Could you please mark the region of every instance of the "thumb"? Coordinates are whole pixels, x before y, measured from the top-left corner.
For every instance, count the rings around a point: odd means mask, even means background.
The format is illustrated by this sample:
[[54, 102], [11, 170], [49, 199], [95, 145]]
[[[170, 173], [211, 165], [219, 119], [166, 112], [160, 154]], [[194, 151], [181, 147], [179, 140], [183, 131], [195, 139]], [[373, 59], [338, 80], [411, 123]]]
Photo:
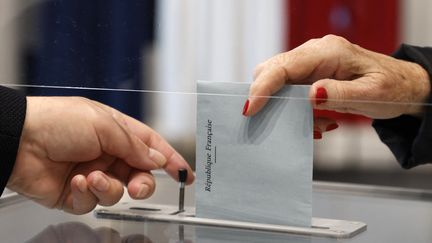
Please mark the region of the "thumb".
[[314, 108], [324, 110], [329, 110], [347, 113], [362, 114], [368, 104], [362, 101], [370, 101], [373, 94], [373, 88], [365, 82], [364, 78], [360, 78], [355, 80], [346, 80], [324, 79], [317, 81], [312, 85], [309, 93], [309, 97]]

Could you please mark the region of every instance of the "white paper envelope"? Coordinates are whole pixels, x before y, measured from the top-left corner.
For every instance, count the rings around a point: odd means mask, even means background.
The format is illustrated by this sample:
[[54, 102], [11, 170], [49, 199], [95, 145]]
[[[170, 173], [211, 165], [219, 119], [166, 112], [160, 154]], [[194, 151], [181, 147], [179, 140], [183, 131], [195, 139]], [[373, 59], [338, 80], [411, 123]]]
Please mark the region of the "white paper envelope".
[[222, 219], [310, 227], [312, 208], [312, 201], [313, 118], [311, 105], [307, 99], [309, 86], [287, 86], [273, 96], [289, 98], [271, 98], [262, 111], [252, 117], [246, 117], [242, 115], [243, 106], [247, 98], [249, 83], [233, 83], [198, 81], [197, 116], [196, 172], [197, 178], [195, 185], [196, 195], [196, 217]]

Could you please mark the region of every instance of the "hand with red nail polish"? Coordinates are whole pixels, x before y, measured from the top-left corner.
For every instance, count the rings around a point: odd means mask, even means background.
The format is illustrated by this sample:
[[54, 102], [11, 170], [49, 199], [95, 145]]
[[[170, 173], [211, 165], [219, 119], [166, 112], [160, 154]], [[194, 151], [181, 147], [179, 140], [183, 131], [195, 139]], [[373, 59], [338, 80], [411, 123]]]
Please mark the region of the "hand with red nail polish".
[[245, 116], [247, 115], [249, 104], [249, 99], [247, 100], [246, 101], [244, 105], [242, 114]]
[[336, 129], [340, 126], [338, 124], [334, 123], [331, 124], [326, 126], [325, 132], [326, 131], [331, 131]]
[[106, 206], [113, 205], [121, 199], [125, 185], [130, 196], [136, 199], [143, 199], [151, 196], [155, 189], [155, 180], [150, 170], [163, 168], [168, 174], [177, 179], [179, 169], [183, 168], [189, 171], [187, 181], [188, 185], [192, 183], [194, 179], [193, 172], [186, 161], [156, 132], [144, 124], [112, 108], [97, 102], [83, 98], [75, 97], [27, 97], [27, 109], [19, 147], [14, 167], [8, 182], [7, 187], [49, 208], [57, 208], [75, 214], [82, 214], [91, 211], [97, 204]]
[[313, 39], [294, 49], [271, 58], [256, 67], [254, 81], [250, 88], [247, 116], [251, 116], [260, 111], [267, 102], [269, 98], [264, 98], [272, 95], [287, 84], [311, 84], [309, 98], [313, 108], [347, 113], [360, 114], [371, 118], [384, 119], [397, 117], [404, 114], [416, 116], [421, 116], [424, 111], [424, 107], [418, 104], [425, 103], [431, 91], [430, 79], [425, 69], [415, 63], [399, 60], [392, 57], [370, 51], [353, 44], [341, 37], [330, 35], [317, 39]]
[[322, 104], [326, 102], [328, 97], [326, 89], [322, 87], [318, 87], [316, 91], [315, 98], [316, 105], [318, 105]]

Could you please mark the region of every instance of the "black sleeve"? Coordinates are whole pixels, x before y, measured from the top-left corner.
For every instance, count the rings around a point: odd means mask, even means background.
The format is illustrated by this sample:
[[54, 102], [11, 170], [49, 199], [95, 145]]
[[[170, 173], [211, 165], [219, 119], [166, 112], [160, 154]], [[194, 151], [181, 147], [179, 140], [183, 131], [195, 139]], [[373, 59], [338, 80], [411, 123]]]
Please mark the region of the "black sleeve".
[[20, 140], [20, 138], [24, 123], [26, 111], [26, 97], [17, 91], [15, 90], [0, 86], [0, 189], [2, 194], [12, 171], [15, 162]]
[[[427, 102], [429, 105], [425, 106], [425, 112], [423, 118], [417, 118], [412, 116], [406, 115], [391, 119], [381, 120], [374, 120], [373, 125], [380, 138], [391, 150], [402, 167], [408, 169], [421, 164], [432, 163], [432, 99], [430, 95]], [[417, 63], [423, 67], [432, 78], [432, 48], [424, 47], [417, 47], [404, 44], [392, 55], [396, 58]]]

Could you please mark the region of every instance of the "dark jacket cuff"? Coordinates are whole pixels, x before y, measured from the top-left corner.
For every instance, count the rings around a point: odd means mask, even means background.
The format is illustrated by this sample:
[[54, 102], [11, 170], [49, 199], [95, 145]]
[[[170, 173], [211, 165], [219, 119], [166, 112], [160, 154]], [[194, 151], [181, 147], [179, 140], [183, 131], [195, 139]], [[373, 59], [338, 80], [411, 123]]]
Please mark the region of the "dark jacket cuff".
[[18, 91], [0, 86], [0, 161], [0, 193], [3, 193], [3, 191], [6, 186], [13, 169], [17, 154], [26, 113], [26, 97]]
[[[432, 163], [432, 152], [431, 148], [432, 144], [432, 97], [429, 97], [425, 108], [425, 112], [423, 118], [418, 118], [407, 115], [403, 115], [397, 118], [382, 120], [377, 119], [373, 121], [373, 126], [381, 139], [391, 150], [402, 167], [408, 169], [421, 164]], [[416, 63], [422, 66], [432, 78], [432, 48], [426, 47], [417, 47], [404, 44], [392, 55], [396, 58]]]

